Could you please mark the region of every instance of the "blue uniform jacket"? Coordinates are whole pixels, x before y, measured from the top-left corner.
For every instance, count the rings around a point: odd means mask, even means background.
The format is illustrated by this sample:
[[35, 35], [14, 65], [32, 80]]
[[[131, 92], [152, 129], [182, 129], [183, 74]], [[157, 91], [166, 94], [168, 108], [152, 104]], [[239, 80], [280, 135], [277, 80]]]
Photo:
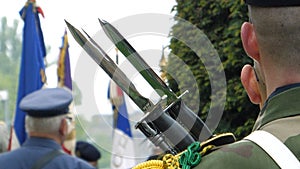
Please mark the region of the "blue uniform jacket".
[[[42, 138], [33, 137], [26, 140], [23, 145], [19, 148], [10, 152], [0, 154], [0, 169], [29, 169], [33, 166], [36, 161], [49, 152], [56, 149], [61, 151], [61, 146], [54, 141], [54, 140]], [[71, 156], [67, 154], [63, 154], [56, 157], [42, 169], [95, 169], [91, 165], [84, 161], [78, 158]]]

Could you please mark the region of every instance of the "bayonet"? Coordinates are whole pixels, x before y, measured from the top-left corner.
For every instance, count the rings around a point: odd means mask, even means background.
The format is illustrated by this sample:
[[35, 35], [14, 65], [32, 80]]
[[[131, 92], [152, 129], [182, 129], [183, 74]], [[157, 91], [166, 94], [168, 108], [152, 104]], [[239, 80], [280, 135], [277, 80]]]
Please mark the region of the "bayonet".
[[[195, 141], [191, 135], [178, 123], [167, 114], [163, 108], [162, 104], [165, 100], [163, 99], [155, 105], [148, 99], [144, 97], [139, 93], [131, 82], [127, 77], [123, 71], [118, 68], [118, 67], [109, 57], [99, 45], [95, 45], [95, 41], [91, 41], [87, 40], [83, 34], [76, 28], [66, 21], [67, 26], [71, 33], [74, 38], [78, 43], [89, 55], [111, 78], [132, 100], [147, 116], [145, 119], [146, 122], [152, 124], [152, 122], [159, 131], [158, 134], [162, 134], [172, 143], [165, 146], [166, 142], [161, 144], [161, 136], [159, 140], [161, 147], [171, 147], [174, 149], [170, 149], [169, 152], [175, 154], [184, 150], [189, 145]], [[137, 128], [144, 127], [144, 121], [137, 125]]]
[[149, 110], [150, 107], [154, 107], [150, 100], [142, 96], [136, 89], [132, 83], [127, 77], [123, 71], [119, 69], [117, 65], [112, 61], [106, 53], [103, 53], [104, 49], [100, 50], [100, 52], [97, 48], [101, 46], [96, 47], [88, 40], [87, 40], [81, 32], [69, 23], [65, 21], [71, 33], [74, 38], [78, 43], [92, 58], [108, 75], [112, 80], [116, 82], [123, 91], [133, 100], [134, 100], [138, 107], [143, 111]]
[[198, 116], [188, 108], [185, 104], [168, 86], [153, 70], [144, 60], [141, 56], [130, 44], [121, 34], [115, 27], [106, 21], [98, 19], [104, 31], [109, 38], [121, 52], [137, 70], [144, 78], [155, 90], [162, 98], [165, 94], [167, 97], [167, 107], [169, 107], [167, 112], [175, 119], [179, 122], [183, 124], [187, 128], [188, 128], [191, 134], [194, 138], [196, 140], [202, 141], [207, 139], [211, 137], [212, 133], [205, 123], [201, 120], [199, 116]]

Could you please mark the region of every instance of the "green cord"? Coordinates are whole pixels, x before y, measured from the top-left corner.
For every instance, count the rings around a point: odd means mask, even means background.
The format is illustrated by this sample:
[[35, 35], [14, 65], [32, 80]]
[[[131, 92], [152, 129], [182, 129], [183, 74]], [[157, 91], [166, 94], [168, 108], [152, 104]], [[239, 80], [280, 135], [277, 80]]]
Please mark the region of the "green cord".
[[201, 160], [201, 156], [199, 152], [201, 148], [200, 143], [201, 142], [195, 142], [191, 144], [187, 149], [180, 157], [179, 162], [182, 167], [182, 169], [191, 169], [191, 167], [193, 167], [199, 164]]

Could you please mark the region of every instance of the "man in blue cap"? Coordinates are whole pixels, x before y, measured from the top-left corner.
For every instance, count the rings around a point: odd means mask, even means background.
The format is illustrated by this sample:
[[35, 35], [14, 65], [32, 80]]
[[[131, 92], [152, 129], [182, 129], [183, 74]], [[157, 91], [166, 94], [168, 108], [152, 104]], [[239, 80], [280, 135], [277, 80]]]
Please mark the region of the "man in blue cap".
[[240, 141], [220, 147], [215, 147], [211, 153], [203, 154], [200, 163], [191, 167], [198, 169], [239, 169], [243, 168], [252, 169], [280, 169], [278, 168], [293, 169], [300, 168], [300, 103], [300, 18], [300, 0], [244, 0], [248, 5], [250, 21], [243, 24], [241, 30], [241, 36], [244, 49], [248, 55], [254, 62], [254, 66], [248, 65], [244, 66], [241, 73], [241, 81], [252, 103], [260, 105], [261, 111], [251, 134], [244, 139]]
[[55, 169], [91, 169], [94, 167], [82, 160], [64, 153], [63, 152], [61, 147], [68, 133], [69, 121], [67, 114], [69, 109], [68, 108], [73, 98], [71, 92], [68, 91], [62, 88], [47, 88], [45, 89], [41, 89], [26, 96], [20, 101], [20, 109], [27, 113], [25, 126], [29, 137], [20, 148], [10, 152], [4, 153], [0, 155], [0, 168], [3, 169]]
[[99, 150], [93, 145], [85, 141], [77, 141], [76, 144], [75, 150], [75, 154], [77, 157], [82, 159], [86, 161], [96, 168], [98, 165], [98, 161], [101, 157], [101, 154]]

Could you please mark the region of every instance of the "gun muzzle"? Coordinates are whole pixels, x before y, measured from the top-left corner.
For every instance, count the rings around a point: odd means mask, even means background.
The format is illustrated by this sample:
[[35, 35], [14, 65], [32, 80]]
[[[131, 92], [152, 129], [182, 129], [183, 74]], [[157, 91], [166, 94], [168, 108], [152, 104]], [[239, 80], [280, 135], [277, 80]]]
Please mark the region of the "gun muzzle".
[[174, 103], [171, 107], [166, 110], [170, 115], [170, 116], [184, 126], [189, 132], [193, 137], [196, 140], [201, 142], [206, 140], [212, 136], [212, 133], [205, 123], [200, 119], [200, 117], [188, 108], [180, 98], [178, 101]]
[[153, 123], [153, 124], [159, 131], [159, 133], [163, 134], [167, 140], [175, 150], [178, 153], [184, 150], [191, 144], [195, 142], [194, 138], [190, 135], [188, 131], [175, 120], [166, 113], [162, 108], [161, 104], [158, 104], [151, 112], [146, 114], [146, 118], [145, 116], [144, 119], [147, 123]]
[[178, 153], [166, 140], [164, 135], [152, 124], [154, 123], [152, 123], [141, 122], [136, 124], [135, 128], [140, 130], [147, 138], [149, 140], [156, 146], [160, 147], [165, 153], [169, 153], [175, 155]]

